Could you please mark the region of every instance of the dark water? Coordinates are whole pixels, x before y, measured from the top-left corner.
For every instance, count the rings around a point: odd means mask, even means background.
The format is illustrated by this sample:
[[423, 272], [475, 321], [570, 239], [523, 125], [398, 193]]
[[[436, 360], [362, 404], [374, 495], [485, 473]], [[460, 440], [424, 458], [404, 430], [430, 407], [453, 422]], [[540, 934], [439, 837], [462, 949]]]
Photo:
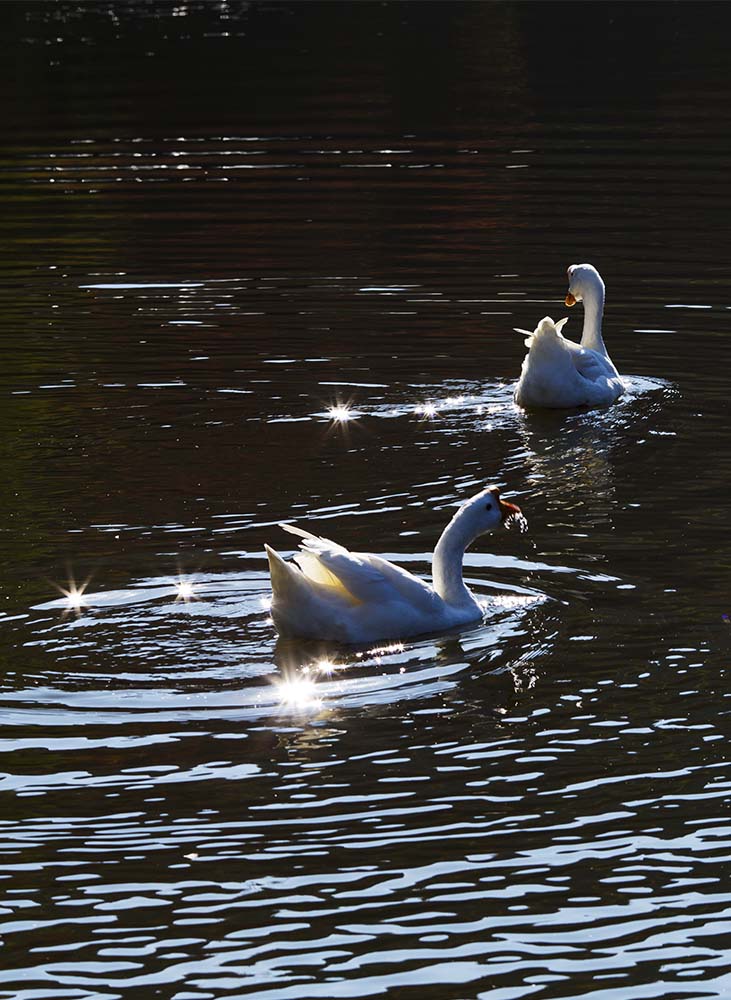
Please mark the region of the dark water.
[[[729, 9], [723, 4], [61, 4], [3, 4], [0, 70], [2, 88], [0, 451], [5, 482], [0, 537], [2, 869], [0, 873], [0, 997], [15, 1000], [403, 997], [434, 999], [731, 997], [731, 771], [728, 758], [730, 641], [728, 383], [731, 323], [731, 85], [728, 74]], [[525, 509], [531, 531], [487, 536], [466, 557], [468, 581], [486, 605], [485, 622], [456, 634], [363, 651], [278, 642], [267, 616], [266, 542], [292, 550], [277, 521], [297, 519], [351, 547], [379, 552], [422, 574], [452, 505], [493, 481]], [[564, 315], [565, 266], [589, 259], [607, 280], [606, 343], [631, 390], [615, 408], [590, 413], [523, 415], [510, 401], [524, 349], [513, 328]], [[87, 583], [79, 612], [58, 592]], [[327, 410], [350, 405], [354, 419], [336, 423]], [[192, 600], [177, 598], [181, 579], [194, 587]], [[580, 331], [580, 306], [566, 332]]]

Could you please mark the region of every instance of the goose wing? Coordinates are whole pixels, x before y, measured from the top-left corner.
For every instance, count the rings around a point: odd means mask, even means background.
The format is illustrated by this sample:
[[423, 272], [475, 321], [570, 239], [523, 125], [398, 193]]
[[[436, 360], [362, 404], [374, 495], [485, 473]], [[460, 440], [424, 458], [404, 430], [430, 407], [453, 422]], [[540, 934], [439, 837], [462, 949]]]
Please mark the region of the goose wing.
[[605, 378], [616, 376], [613, 366], [593, 350], [582, 348], [577, 345], [577, 349], [572, 352], [572, 358], [577, 372], [584, 378], [592, 382]]
[[441, 604], [441, 600], [430, 585], [398, 565], [376, 555], [370, 554], [359, 554], [362, 558], [366, 559], [372, 567], [381, 573], [383, 577], [400, 596], [401, 600], [407, 602], [411, 607], [426, 612], [433, 612], [435, 607]]
[[335, 542], [292, 525], [281, 524], [282, 528], [301, 537], [300, 551], [293, 557], [305, 576], [315, 582], [336, 588], [360, 603], [395, 604], [407, 602], [411, 607], [431, 609], [436, 595], [428, 585], [402, 568], [374, 554], [352, 552]]

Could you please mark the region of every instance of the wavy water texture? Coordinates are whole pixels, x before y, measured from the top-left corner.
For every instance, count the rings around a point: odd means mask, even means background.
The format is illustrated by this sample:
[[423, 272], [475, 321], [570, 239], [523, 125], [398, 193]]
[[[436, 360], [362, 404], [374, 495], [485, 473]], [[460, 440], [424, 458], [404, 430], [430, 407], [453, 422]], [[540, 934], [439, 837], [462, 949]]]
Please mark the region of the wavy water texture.
[[[8, 99], [3, 117], [0, 384], [3, 514], [0, 520], [0, 1000], [202, 1000], [335, 998], [677, 1000], [731, 995], [729, 700], [728, 384], [730, 307], [728, 10], [722, 5], [588, 5], [557, 18], [555, 4], [62, 3], [7, 4], [0, 71]], [[524, 510], [528, 528], [483, 536], [465, 555], [465, 579], [484, 606], [483, 620], [458, 631], [357, 647], [278, 640], [270, 618], [265, 542], [291, 556], [293, 540], [278, 524], [296, 522], [356, 550], [373, 551], [428, 579], [434, 543], [459, 502], [490, 483]], [[513, 330], [565, 315], [566, 265], [591, 260], [607, 280], [606, 343], [629, 389], [609, 410], [525, 413], [511, 399], [526, 348]], [[581, 305], [565, 332], [579, 337]]]

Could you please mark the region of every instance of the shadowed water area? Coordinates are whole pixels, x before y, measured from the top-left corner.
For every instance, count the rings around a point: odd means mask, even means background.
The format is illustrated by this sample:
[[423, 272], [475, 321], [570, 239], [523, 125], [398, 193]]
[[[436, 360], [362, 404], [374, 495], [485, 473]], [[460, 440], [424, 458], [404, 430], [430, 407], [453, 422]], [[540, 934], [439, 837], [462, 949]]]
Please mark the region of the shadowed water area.
[[[721, 4], [189, 4], [5, 3], [0, 10], [1, 160], [0, 451], [4, 482], [0, 542], [0, 999], [5, 1000], [200, 1000], [341, 998], [671, 1000], [731, 996], [729, 661], [731, 646], [728, 407], [731, 318], [731, 82], [728, 72], [729, 7]], [[433, 546], [456, 505], [491, 482], [526, 512], [529, 532], [499, 531], [478, 540], [465, 559], [467, 583], [484, 604], [484, 620], [455, 633], [354, 648], [278, 640], [269, 617], [265, 542], [290, 555], [295, 540], [276, 525], [294, 520], [351, 548], [375, 552], [428, 577]], [[513, 329], [569, 314], [566, 336], [579, 338], [583, 307], [564, 308], [567, 265], [592, 261], [607, 281], [606, 344], [629, 389], [610, 410], [525, 414], [511, 402], [525, 347]]]

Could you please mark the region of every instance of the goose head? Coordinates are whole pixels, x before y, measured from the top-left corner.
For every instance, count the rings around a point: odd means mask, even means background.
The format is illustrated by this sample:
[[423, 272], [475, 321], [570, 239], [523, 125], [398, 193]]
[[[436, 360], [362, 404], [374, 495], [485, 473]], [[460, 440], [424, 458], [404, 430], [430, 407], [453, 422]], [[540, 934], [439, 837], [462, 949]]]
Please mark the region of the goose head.
[[476, 538], [480, 535], [493, 530], [513, 517], [522, 518], [522, 513], [518, 506], [502, 499], [498, 486], [490, 486], [465, 502], [455, 516], [455, 520], [461, 521], [466, 535]]
[[571, 265], [567, 270], [567, 275], [569, 287], [565, 300], [565, 305], [570, 307], [583, 300], [585, 296], [592, 296], [592, 293], [600, 292], [603, 301], [604, 287], [604, 282], [596, 269], [590, 264], [584, 263]]

